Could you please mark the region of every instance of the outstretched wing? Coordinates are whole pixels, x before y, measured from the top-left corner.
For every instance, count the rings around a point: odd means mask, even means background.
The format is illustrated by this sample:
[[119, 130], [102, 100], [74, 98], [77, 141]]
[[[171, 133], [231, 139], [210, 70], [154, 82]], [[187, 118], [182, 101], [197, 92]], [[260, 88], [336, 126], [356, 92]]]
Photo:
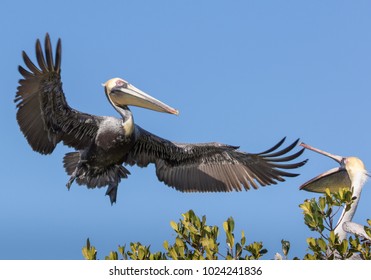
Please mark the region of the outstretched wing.
[[21, 130], [29, 143], [34, 150], [42, 154], [51, 154], [58, 142], [62, 141], [67, 145], [71, 146], [77, 149], [81, 149], [85, 147], [90, 143], [92, 138], [96, 135], [101, 118], [76, 111], [67, 104], [62, 88], [61, 75], [61, 39], [58, 40], [56, 52], [55, 61], [53, 61], [52, 49], [50, 39], [48, 34], [46, 34], [45, 43], [45, 56], [44, 54], [39, 39], [36, 43], [36, 56], [39, 68], [34, 64], [25, 52], [23, 52], [23, 59], [29, 71], [19, 65], [19, 71], [24, 78], [19, 80], [19, 84], [15, 99], [15, 102], [18, 109], [17, 114], [17, 120]]
[[273, 147], [264, 152], [255, 154], [238, 151], [238, 147], [226, 145], [218, 143], [188, 144], [176, 143], [161, 138], [146, 131], [138, 126], [136, 126], [136, 130], [137, 140], [127, 159], [126, 163], [132, 165], [136, 164], [139, 166], [144, 167], [151, 163], [155, 164], [158, 179], [166, 184], [182, 192], [222, 192], [248, 190], [252, 187], [257, 189], [259, 184], [263, 186], [277, 183], [277, 181], [284, 181], [284, 177], [293, 177], [299, 174], [287, 172], [286, 169], [295, 169], [305, 164], [306, 160], [295, 163], [287, 163], [297, 158], [303, 153], [304, 149], [290, 155], [286, 155], [297, 145], [298, 140], [285, 148], [280, 150], [277, 149], [284, 143], [285, 138], [283, 139]]

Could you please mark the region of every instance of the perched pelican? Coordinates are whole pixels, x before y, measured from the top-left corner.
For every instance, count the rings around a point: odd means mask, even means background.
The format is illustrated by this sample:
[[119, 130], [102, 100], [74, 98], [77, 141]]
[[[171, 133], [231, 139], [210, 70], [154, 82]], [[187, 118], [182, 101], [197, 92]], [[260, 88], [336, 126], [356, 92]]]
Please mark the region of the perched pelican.
[[278, 150], [285, 138], [271, 148], [261, 153], [247, 153], [238, 151], [238, 147], [217, 143], [191, 144], [171, 142], [150, 133], [134, 123], [133, 115], [127, 106], [131, 105], [176, 115], [178, 111], [152, 97], [120, 78], [113, 78], [104, 83], [105, 95], [113, 107], [122, 118], [96, 116], [79, 112], [68, 105], [62, 89], [61, 74], [61, 39], [57, 43], [56, 54], [54, 59], [49, 35], [46, 33], [44, 53], [39, 40], [36, 41], [36, 56], [38, 68], [23, 51], [23, 60], [29, 71], [19, 65], [19, 72], [24, 77], [20, 81], [15, 100], [18, 109], [17, 120], [21, 130], [33, 150], [43, 154], [51, 154], [56, 146], [60, 142], [77, 150], [66, 154], [63, 161], [66, 172], [71, 176], [67, 184], [68, 189], [74, 181], [89, 188], [108, 186], [106, 194], [110, 197], [111, 204], [116, 202], [117, 188], [121, 179], [126, 178], [131, 173], [121, 164], [145, 167], [151, 163], [155, 164], [158, 179], [167, 185], [183, 192], [220, 192], [239, 191], [266, 185], [275, 184], [279, 181], [284, 181], [284, 177], [293, 177], [299, 175], [284, 170], [297, 168], [305, 164], [306, 160], [294, 163], [287, 163], [301, 156], [304, 149], [288, 155], [297, 144], [298, 140], [285, 148]]
[[357, 208], [360, 198], [362, 189], [369, 175], [363, 163], [359, 158], [353, 157], [345, 157], [334, 155], [310, 146], [304, 143], [300, 143], [301, 146], [331, 158], [340, 164], [340, 167], [334, 168], [324, 173], [323, 173], [300, 186], [300, 189], [312, 192], [324, 193], [327, 187], [332, 191], [336, 191], [342, 188], [352, 189], [355, 199], [349, 211], [343, 210], [335, 229], [335, 234], [339, 234], [339, 239], [342, 240], [346, 238], [347, 232], [351, 232], [362, 236], [366, 233], [360, 231], [357, 234], [357, 226], [351, 222]]

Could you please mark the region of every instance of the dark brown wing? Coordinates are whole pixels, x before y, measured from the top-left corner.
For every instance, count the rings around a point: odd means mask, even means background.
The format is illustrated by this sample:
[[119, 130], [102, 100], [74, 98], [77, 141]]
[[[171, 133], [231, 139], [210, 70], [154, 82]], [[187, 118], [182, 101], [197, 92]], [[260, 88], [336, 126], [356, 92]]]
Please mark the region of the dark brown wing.
[[50, 154], [61, 140], [67, 145], [80, 149], [86, 147], [91, 141], [96, 134], [101, 118], [87, 114], [79, 112], [69, 107], [67, 103], [62, 89], [62, 85], [60, 73], [61, 59], [61, 43], [58, 39], [55, 61], [53, 61], [52, 49], [49, 36], [47, 33], [45, 40], [45, 57], [39, 39], [36, 43], [36, 56], [39, 68], [32, 62], [25, 52], [23, 52], [23, 58], [28, 70], [19, 65], [19, 71], [24, 78], [18, 81], [20, 85], [16, 94], [15, 100], [18, 109], [17, 114], [17, 120], [21, 130], [32, 148], [36, 151], [43, 154]]
[[174, 143], [154, 135], [137, 126], [136, 129], [137, 140], [135, 145], [128, 156], [127, 163], [131, 165], [137, 164], [142, 167], [146, 166], [150, 163], [156, 164], [156, 172], [158, 179], [167, 185], [184, 192], [223, 192], [247, 190], [252, 187], [258, 189], [257, 183], [263, 186], [277, 183], [277, 181], [284, 181], [284, 177], [293, 177], [298, 175], [283, 170], [297, 168], [305, 164], [306, 160], [295, 163], [286, 163], [297, 158], [303, 153], [303, 149], [291, 155], [286, 155], [297, 145], [298, 140], [282, 150], [276, 151], [283, 143], [285, 138], [270, 149], [261, 153], [255, 154], [238, 151], [238, 147], [226, 145], [218, 143], [190, 144]]

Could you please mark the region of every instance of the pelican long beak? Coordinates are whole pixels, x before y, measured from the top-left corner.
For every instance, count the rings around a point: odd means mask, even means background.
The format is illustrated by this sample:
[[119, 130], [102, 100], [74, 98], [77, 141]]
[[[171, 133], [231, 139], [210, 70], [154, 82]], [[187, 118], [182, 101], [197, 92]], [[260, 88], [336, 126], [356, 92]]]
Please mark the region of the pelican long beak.
[[128, 84], [124, 87], [114, 87], [109, 94], [109, 99], [117, 106], [135, 106], [150, 109], [155, 111], [168, 113], [178, 115], [179, 111], [175, 109], [156, 99], [130, 84]]
[[343, 157], [329, 153], [313, 147], [302, 142], [300, 145], [301, 146], [305, 148], [321, 154], [331, 158], [340, 164], [342, 163]]

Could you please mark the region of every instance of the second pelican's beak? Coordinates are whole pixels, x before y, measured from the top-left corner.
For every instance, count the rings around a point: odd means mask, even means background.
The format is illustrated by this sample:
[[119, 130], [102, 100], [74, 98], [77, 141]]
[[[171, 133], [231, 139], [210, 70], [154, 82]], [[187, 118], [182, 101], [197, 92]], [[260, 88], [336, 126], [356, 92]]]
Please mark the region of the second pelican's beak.
[[[123, 106], [135, 106], [150, 109], [155, 111], [168, 113], [178, 115], [179, 111], [171, 107], [149, 95], [125, 81], [113, 79], [115, 81], [110, 80], [105, 84], [106, 88], [106, 92], [107, 96], [112, 103], [116, 106], [122, 107]], [[111, 87], [109, 86], [114, 82], [114, 86]]]

